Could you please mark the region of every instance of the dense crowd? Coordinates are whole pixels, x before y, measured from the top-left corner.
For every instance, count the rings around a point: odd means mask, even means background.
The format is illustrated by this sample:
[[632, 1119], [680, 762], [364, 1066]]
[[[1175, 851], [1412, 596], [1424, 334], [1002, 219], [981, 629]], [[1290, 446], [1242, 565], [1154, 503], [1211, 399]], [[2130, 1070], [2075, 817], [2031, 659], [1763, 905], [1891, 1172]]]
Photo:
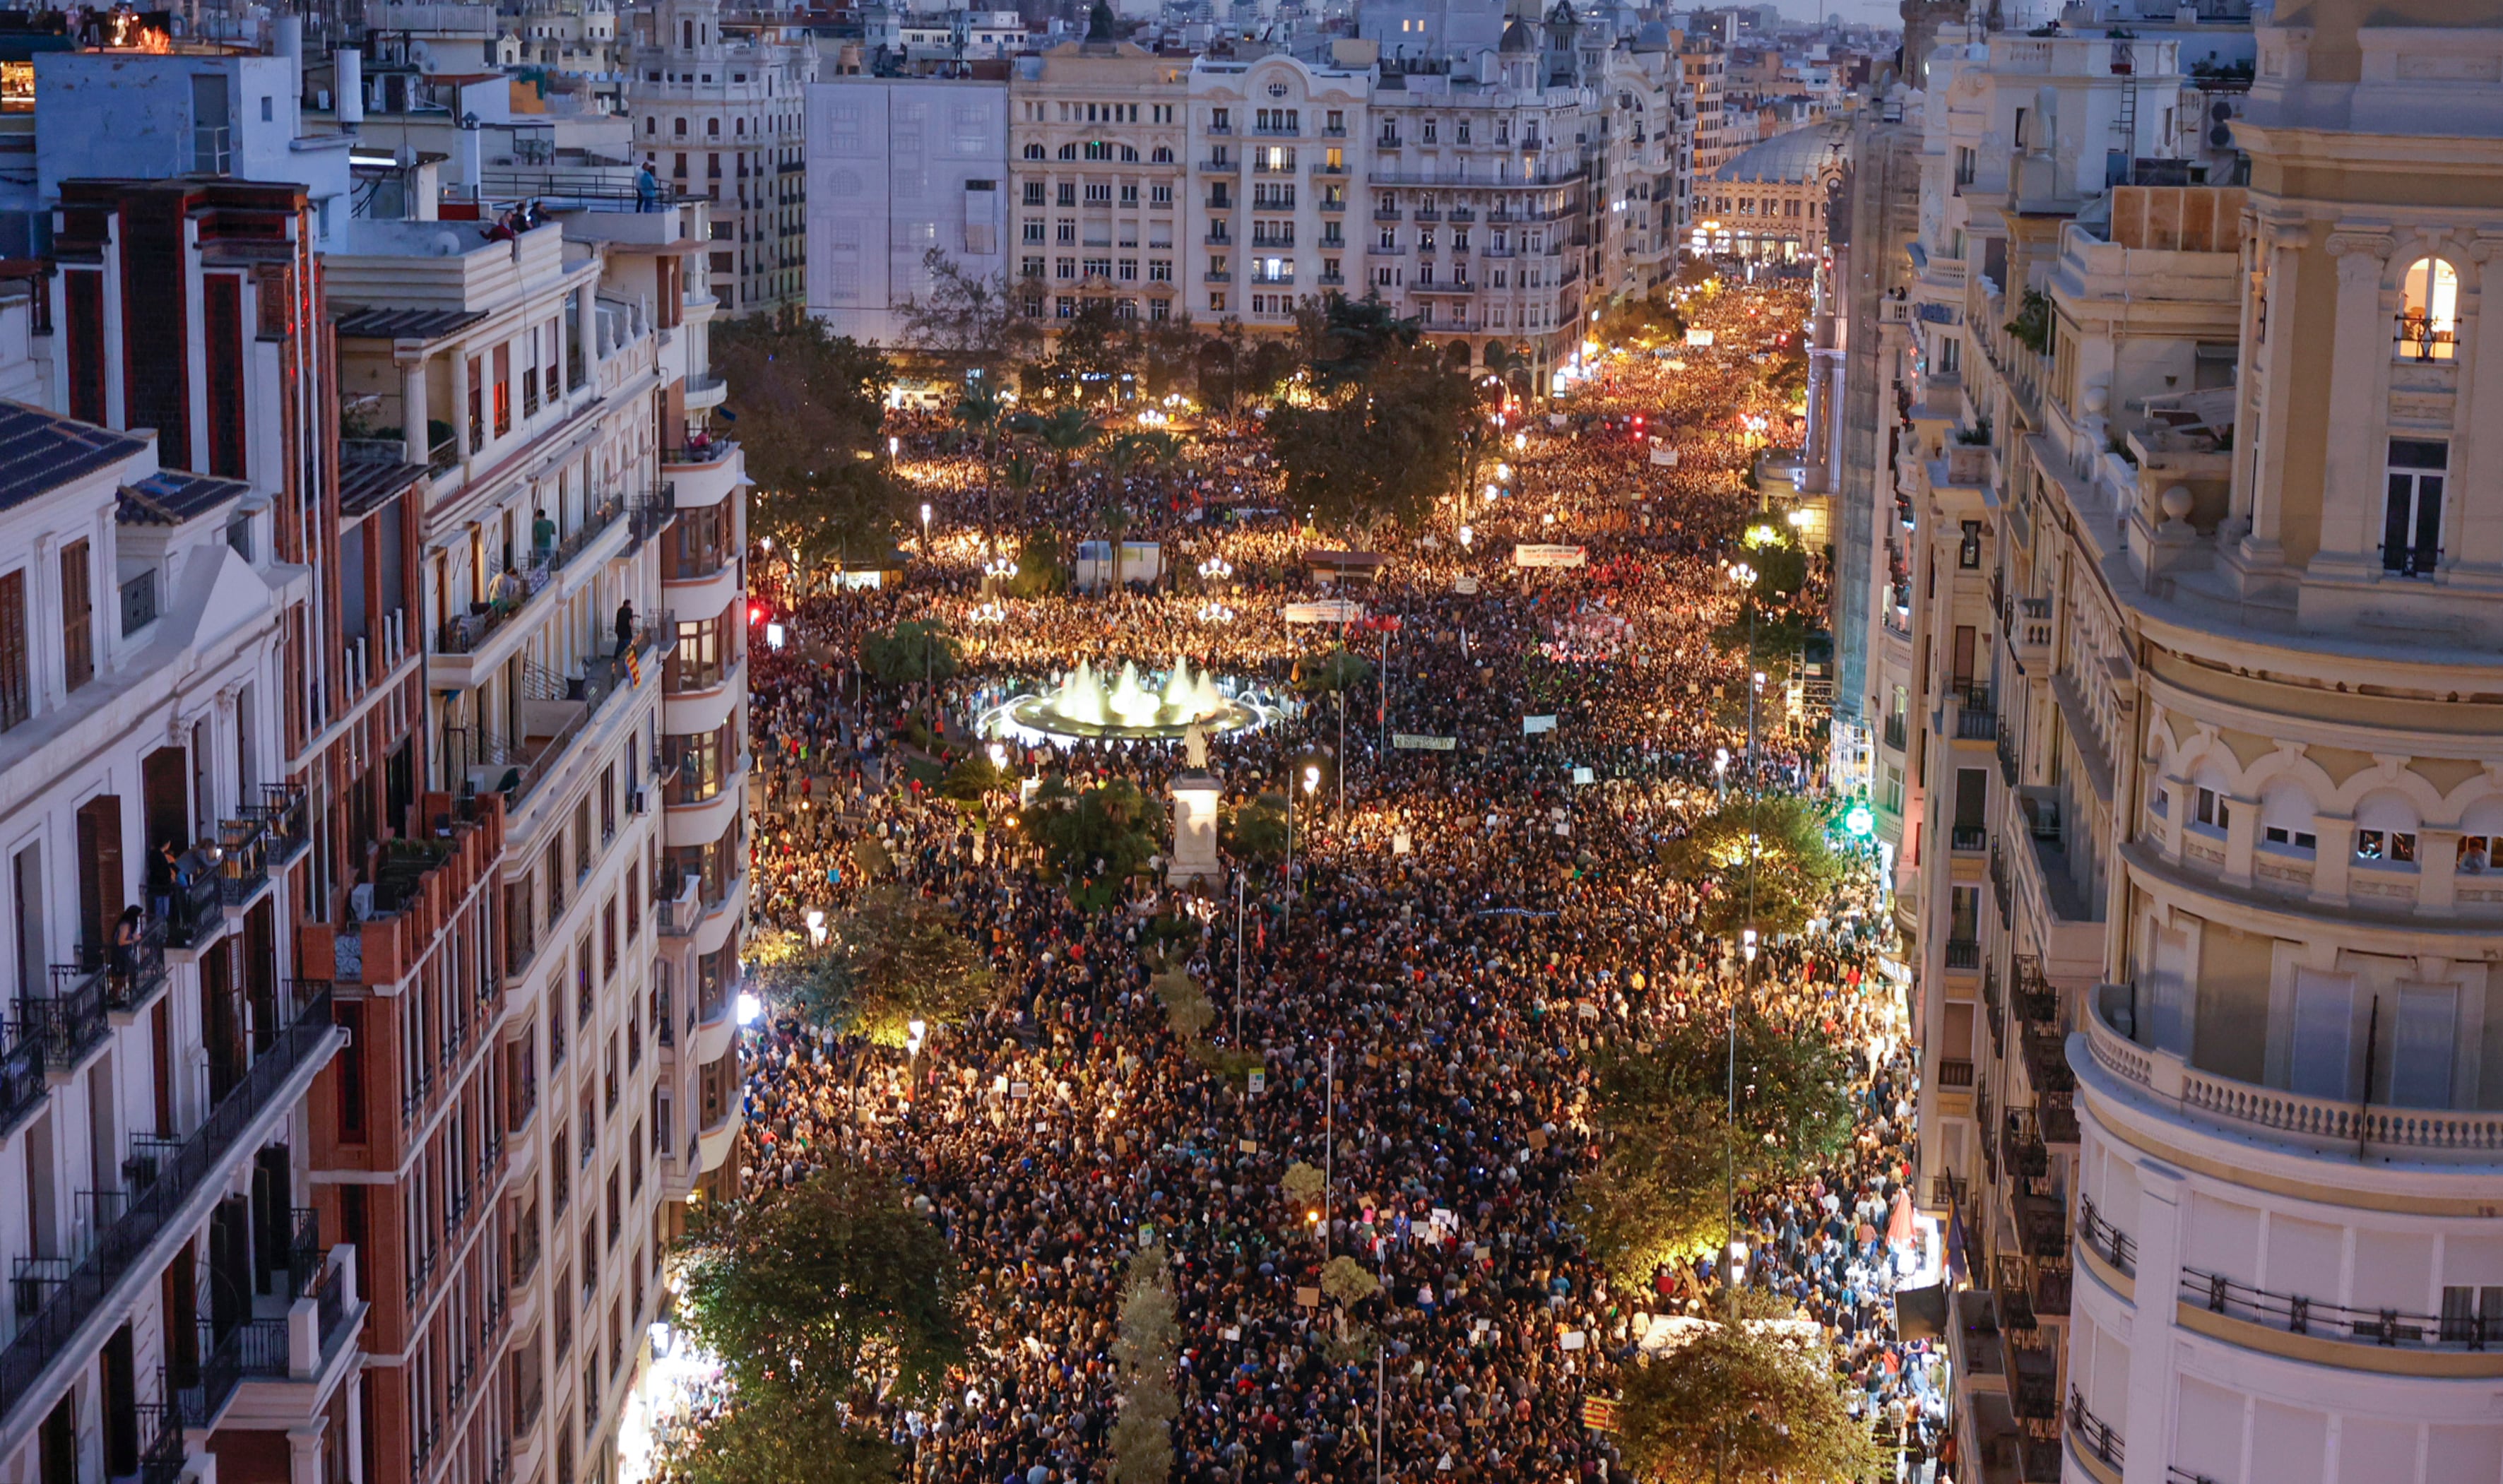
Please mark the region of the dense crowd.
[[[1697, 926], [1714, 883], [1671, 878], [1655, 854], [1723, 789], [1747, 787], [1746, 659], [1710, 642], [1735, 601], [1725, 567], [1752, 506], [1739, 478], [1785, 410], [1760, 401], [1745, 359], [1767, 324], [1804, 313], [1796, 291], [1728, 289], [1697, 309], [1723, 348], [1621, 361], [1531, 426], [1507, 427], [1500, 489], [1389, 550], [1362, 629], [1283, 624], [1281, 599], [1312, 596], [1298, 553], [1319, 542], [1259, 506], [1271, 482], [1255, 430], [1193, 446], [1173, 465], [1011, 492], [934, 422], [907, 425], [943, 530], [1049, 526], [1080, 539], [1115, 496], [1182, 575], [1114, 595], [1005, 603], [981, 593], [972, 565], [879, 591], [774, 596], [794, 637], [750, 672], [762, 804], [752, 835], [754, 929], [804, 930], [809, 912], [840, 912], [870, 866], [952, 906], [1000, 972], [994, 1008], [908, 1058], [771, 1017], [752, 1032], [742, 1154], [751, 1187], [790, 1184], [840, 1152], [896, 1170], [931, 1211], [969, 1275], [976, 1358], [945, 1401], [888, 1418], [922, 1477], [984, 1484], [1092, 1484], [1103, 1479], [1119, 1381], [1110, 1356], [1125, 1261], [1152, 1233], [1171, 1252], [1183, 1338], [1176, 1476], [1193, 1483], [1627, 1478], [1609, 1433], [1584, 1427], [1582, 1409], [1671, 1317], [1704, 1313], [1723, 1277], [1706, 1258], [1622, 1287], [1581, 1249], [1573, 1184], [1592, 1162], [1591, 1054], [1746, 997], [1785, 1025], [1851, 1049], [1861, 1121], [1847, 1153], [1800, 1186], [1742, 1192], [1748, 1284], [1788, 1296], [1830, 1338], [1837, 1383], [1917, 1477], [1928, 1477], [1943, 1407], [1937, 1354], [1895, 1337], [1891, 1298], [1906, 1228], [1914, 1073], [1895, 998], [1877, 976], [1865, 877], [1749, 968]], [[907, 768], [931, 708], [866, 683], [849, 660], [866, 629], [932, 614], [968, 639], [967, 672], [936, 698], [959, 737], [993, 697], [1088, 659], [1161, 668], [1175, 658], [1277, 685], [1342, 641], [1378, 666], [1342, 714], [1327, 700], [1211, 749], [1233, 800], [1286, 787], [1307, 749], [1326, 749], [1335, 777], [1297, 805], [1292, 879], [1220, 900], [1169, 890], [1093, 916], [1075, 912], [1011, 829], [981, 830]], [[1760, 786], [1812, 792], [1823, 784], [1814, 728], [1778, 691], [1759, 703]], [[1176, 1035], [1151, 986], [1150, 913], [1193, 925], [1167, 952], [1215, 1002], [1214, 1052]], [[1015, 759], [1084, 782], [1122, 776], [1160, 797], [1180, 749], [1112, 744]], [[1375, 1355], [1349, 1344], [1317, 1274], [1330, 1255], [1353, 1255], [1381, 1276]], [[1330, 1169], [1325, 1212], [1284, 1196], [1280, 1177], [1296, 1161]], [[1515, 568], [1514, 542], [1580, 544], [1587, 566]], [[1390, 732], [1454, 738], [1450, 752], [1386, 747]], [[1203, 585], [1193, 567], [1212, 555], [1233, 563], [1231, 583]], [[1226, 1057], [1258, 1059], [1258, 1091]]]

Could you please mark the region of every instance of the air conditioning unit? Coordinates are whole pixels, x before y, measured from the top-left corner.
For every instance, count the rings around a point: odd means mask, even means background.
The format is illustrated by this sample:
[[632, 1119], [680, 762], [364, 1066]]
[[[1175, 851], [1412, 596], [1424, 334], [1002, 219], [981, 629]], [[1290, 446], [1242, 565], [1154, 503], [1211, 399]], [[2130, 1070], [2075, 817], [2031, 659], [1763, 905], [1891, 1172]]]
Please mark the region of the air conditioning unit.
[[648, 793], [646, 790], [635, 788], [628, 791], [627, 800], [630, 813], [638, 815], [648, 812]]
[[2237, 115], [2234, 106], [2230, 101], [2220, 99], [2212, 103], [2209, 112], [2211, 123], [2208, 133], [2210, 147], [2221, 150], [2232, 147], [2232, 135], [2228, 122]]

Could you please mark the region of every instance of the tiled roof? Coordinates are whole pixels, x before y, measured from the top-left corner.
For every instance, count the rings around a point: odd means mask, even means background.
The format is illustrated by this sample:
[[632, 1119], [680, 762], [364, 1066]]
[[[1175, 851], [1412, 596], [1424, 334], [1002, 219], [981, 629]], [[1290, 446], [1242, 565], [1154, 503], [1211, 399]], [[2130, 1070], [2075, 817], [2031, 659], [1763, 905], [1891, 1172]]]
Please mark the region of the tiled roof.
[[124, 524], [178, 525], [248, 494], [252, 488], [244, 482], [182, 471], [161, 471], [122, 488], [117, 510], [117, 521]]
[[13, 508], [146, 449], [147, 439], [60, 417], [21, 404], [0, 401], [0, 509]]
[[351, 308], [336, 319], [336, 333], [343, 339], [399, 339], [428, 340], [449, 335], [488, 318], [486, 311], [422, 310], [401, 310], [378, 308]]

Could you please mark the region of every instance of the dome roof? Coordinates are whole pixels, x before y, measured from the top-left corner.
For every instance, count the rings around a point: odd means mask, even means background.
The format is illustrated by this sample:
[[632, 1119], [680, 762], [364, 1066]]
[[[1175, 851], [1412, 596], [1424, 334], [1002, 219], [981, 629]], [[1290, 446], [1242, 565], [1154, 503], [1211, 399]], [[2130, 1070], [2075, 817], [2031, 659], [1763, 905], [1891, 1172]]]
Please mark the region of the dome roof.
[[1820, 123], [1781, 134], [1746, 149], [1727, 161], [1711, 178], [1722, 182], [1759, 182], [1802, 183], [1813, 180], [1840, 153], [1840, 141], [1834, 125]]
[[1665, 22], [1650, 21], [1642, 24], [1637, 30], [1632, 49], [1640, 51], [1666, 51], [1670, 44], [1670, 34]]
[[1505, 29], [1499, 45], [1499, 52], [1507, 54], [1529, 53], [1538, 51], [1538, 39], [1532, 27], [1525, 21], [1516, 17]]

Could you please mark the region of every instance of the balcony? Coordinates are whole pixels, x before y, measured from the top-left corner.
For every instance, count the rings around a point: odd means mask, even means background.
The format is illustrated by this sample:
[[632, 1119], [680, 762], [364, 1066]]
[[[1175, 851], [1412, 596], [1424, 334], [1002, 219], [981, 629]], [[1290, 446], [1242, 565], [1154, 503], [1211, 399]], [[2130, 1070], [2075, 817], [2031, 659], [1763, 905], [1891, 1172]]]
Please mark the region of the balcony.
[[2083, 1249], [2093, 1254], [2126, 1279], [2135, 1275], [2136, 1250], [2134, 1239], [2103, 1218], [2090, 1198], [2079, 1197], [2076, 1222], [2076, 1240]]
[[51, 994], [43, 997], [21, 996], [17, 1003], [16, 1035], [20, 1040], [34, 1040], [41, 1044], [46, 1067], [64, 1076], [75, 1071], [87, 1054], [101, 1045], [109, 1029], [105, 994], [106, 974], [70, 965], [55, 965], [50, 966]]
[[690, 871], [681, 879], [675, 896], [656, 900], [653, 912], [659, 932], [664, 936], [680, 937], [691, 935], [707, 909], [701, 899], [701, 875]]
[[1978, 825], [1954, 825], [1950, 830], [1950, 850], [1959, 854], [1979, 854], [1987, 850], [1990, 834], [1986, 826]]
[[331, 996], [326, 991], [313, 997], [262, 1049], [239, 1082], [154, 1169], [153, 1180], [133, 1195], [125, 1211], [96, 1237], [93, 1247], [76, 1263], [0, 1354], [0, 1431], [17, 1436], [32, 1429], [32, 1420], [15, 1415], [55, 1361], [75, 1352], [92, 1322], [109, 1318], [124, 1279], [138, 1274], [153, 1284], [168, 1239], [187, 1238], [226, 1185], [238, 1159], [248, 1159], [258, 1140], [246, 1137], [293, 1103], [340, 1041], [332, 1024]]
[[1981, 956], [1978, 941], [1970, 939], [1950, 939], [1943, 945], [1944, 966], [1951, 970], [1978, 971]]
[[38, 1039], [18, 1039], [0, 1055], [0, 1135], [11, 1131], [45, 1099], [49, 1090], [43, 1042]]
[[2184, 1266], [2180, 1273], [2178, 1301], [2215, 1314], [2289, 1333], [2382, 1347], [2480, 1353], [2503, 1348], [2503, 1313], [2457, 1312], [2435, 1316], [2393, 1309], [2362, 1309], [2257, 1289], [2220, 1274]]
[[434, 654], [445, 656], [463, 657], [478, 654], [494, 636], [531, 613], [556, 574], [553, 565], [535, 565], [525, 571], [515, 571], [508, 582], [499, 577], [506, 590], [488, 601], [471, 604], [468, 612], [446, 619], [438, 627]]
[[[634, 669], [620, 656], [606, 656], [584, 660], [580, 676], [562, 676], [536, 668], [525, 672], [523, 718], [526, 734], [517, 740], [482, 734], [469, 760], [468, 782], [475, 791], [503, 793], [509, 809], [519, 809], [536, 787], [564, 758], [568, 745], [605, 711], [614, 696], [634, 690]], [[644, 614], [630, 647], [647, 672], [677, 643], [677, 624], [674, 610], [660, 610]]]
[[[2087, 1467], [2088, 1473], [2100, 1479], [2117, 1479], [2124, 1466], [2125, 1451], [2122, 1440], [2109, 1425], [2086, 1407], [2081, 1393], [2073, 1388], [2070, 1394], [2067, 1422], [2069, 1440]], [[2097, 1462], [2106, 1467], [2100, 1470], [2093, 1467]]]
[[737, 445], [729, 439], [705, 437], [664, 449], [662, 455], [663, 463], [669, 465], [699, 467], [717, 465], [729, 459], [736, 452]]
[[1957, 698], [1953, 734], [1957, 741], [1982, 743], [1996, 745], [1999, 735], [1999, 719], [1993, 707], [1989, 688], [1982, 686], [1967, 687]]
[[2086, 1048], [2081, 1062], [2148, 1101], [2233, 1134], [2261, 1136], [2352, 1159], [2374, 1145], [2412, 1161], [2450, 1164], [2491, 1162], [2503, 1153], [2503, 1112], [2402, 1107], [2314, 1096], [2244, 1082], [2192, 1067], [2178, 1054], [2136, 1042], [2132, 985], [2097, 985], [2085, 1015]]
[[1888, 749], [1899, 753], [1906, 750], [1908, 731], [1906, 716], [1899, 714], [1885, 717], [1882, 733], [1884, 744]]

